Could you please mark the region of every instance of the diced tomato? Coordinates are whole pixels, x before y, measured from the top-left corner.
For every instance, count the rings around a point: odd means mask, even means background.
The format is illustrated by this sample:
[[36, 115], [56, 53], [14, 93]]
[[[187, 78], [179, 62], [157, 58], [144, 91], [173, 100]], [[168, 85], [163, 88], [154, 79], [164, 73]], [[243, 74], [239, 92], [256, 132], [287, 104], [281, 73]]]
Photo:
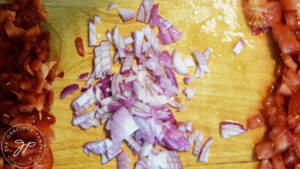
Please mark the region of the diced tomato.
[[259, 169], [273, 169], [273, 167], [272, 163], [268, 160], [263, 160], [260, 162]]
[[296, 70], [298, 66], [296, 62], [295, 64], [295, 62], [290, 55], [287, 55], [282, 57], [285, 64], [290, 68], [295, 71], [296, 71]]
[[286, 167], [285, 166], [281, 155], [275, 155], [272, 157], [272, 161], [274, 169], [286, 169]]
[[300, 76], [293, 70], [288, 68], [286, 72], [285, 73], [282, 78], [283, 78], [283, 81], [287, 83], [287, 84], [294, 93], [298, 91], [300, 88]]
[[261, 114], [257, 114], [257, 115], [251, 117], [247, 119], [247, 129], [254, 129], [258, 127], [263, 126], [264, 122], [264, 119], [262, 115]]
[[300, 134], [298, 133], [294, 135], [296, 136], [295, 137], [294, 150], [297, 157], [300, 158]]
[[77, 50], [79, 54], [79, 55], [83, 57], [84, 55], [84, 48], [83, 41], [81, 37], [77, 37], [75, 40], [75, 45], [76, 43]]
[[277, 1], [270, 1], [272, 2], [268, 2], [265, 6], [264, 13], [263, 13], [266, 20], [266, 26], [272, 26], [277, 23], [280, 22], [282, 14], [281, 7], [280, 3]]
[[40, 27], [41, 26], [37, 25], [31, 28], [26, 31], [25, 36], [26, 38], [30, 38], [38, 36], [41, 34]]
[[297, 2], [299, 1], [295, 0], [280, 0], [281, 6], [282, 4], [282, 9], [285, 11], [296, 11], [297, 9]]
[[294, 141], [294, 137], [291, 132], [283, 127], [280, 127], [276, 126], [270, 131], [269, 136], [274, 143], [275, 151], [276, 153], [280, 153], [285, 151], [286, 150], [291, 146], [293, 145]]
[[23, 28], [17, 27], [11, 22], [7, 22], [9, 23], [5, 24], [4, 28], [7, 34], [10, 39], [15, 39], [23, 37], [25, 34], [25, 30]]
[[289, 149], [288, 151], [283, 154], [283, 160], [285, 165], [290, 166], [296, 165], [295, 164], [297, 160], [297, 158], [293, 149]]
[[255, 147], [256, 155], [258, 159], [262, 159], [266, 160], [272, 158], [273, 154], [274, 156], [274, 151], [273, 142], [269, 141], [263, 141], [255, 145]]
[[300, 91], [298, 92], [292, 97], [291, 98], [289, 101], [288, 112], [290, 114], [296, 115], [300, 113]]
[[300, 44], [297, 40], [294, 34], [290, 31], [289, 27], [281, 23], [277, 23], [272, 27], [272, 31], [274, 36], [276, 40], [279, 44], [280, 49], [281, 49], [283, 54], [286, 55], [299, 52], [300, 50]]
[[[297, 28], [297, 15], [296, 11], [287, 11], [285, 12], [284, 13], [284, 14], [287, 26], [293, 31], [295, 31]], [[284, 0], [287, 1], [289, 0]]]

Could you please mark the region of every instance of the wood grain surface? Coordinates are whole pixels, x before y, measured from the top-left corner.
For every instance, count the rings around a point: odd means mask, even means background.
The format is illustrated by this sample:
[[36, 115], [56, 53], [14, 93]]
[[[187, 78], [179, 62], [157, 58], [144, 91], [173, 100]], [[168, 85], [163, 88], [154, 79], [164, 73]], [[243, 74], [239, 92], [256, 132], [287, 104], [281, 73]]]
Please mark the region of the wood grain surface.
[[[204, 79], [198, 79], [188, 86], [183, 84], [183, 76], [177, 75], [180, 91], [186, 87], [196, 87], [195, 97], [190, 101], [186, 101], [184, 96], [181, 92], [179, 97], [189, 106], [183, 111], [174, 113], [179, 121], [193, 120], [193, 128], [202, 132], [207, 139], [210, 135], [214, 138], [208, 163], [199, 163], [196, 158], [191, 152], [179, 153], [185, 169], [255, 169], [258, 163], [253, 156], [253, 145], [263, 137], [265, 128], [259, 128], [241, 135], [226, 139], [221, 138], [219, 130], [219, 122], [227, 120], [238, 121], [245, 124], [247, 117], [258, 113], [261, 106], [261, 101], [264, 97], [268, 86], [274, 81], [273, 75], [274, 63], [272, 56], [274, 52], [272, 50], [273, 42], [266, 34], [253, 37], [245, 22], [241, 6], [241, 0], [160, 0], [155, 2], [160, 3], [159, 14], [168, 19], [184, 33], [180, 41], [164, 48], [171, 51], [176, 48], [180, 53], [182, 57], [189, 57], [194, 50], [203, 50], [207, 47], [213, 48], [213, 53], [209, 63], [210, 73], [205, 75]], [[100, 157], [93, 155], [89, 157], [84, 154], [82, 146], [86, 141], [104, 139], [106, 137], [102, 126], [85, 131], [71, 124], [72, 117], [71, 102], [81, 93], [77, 91], [63, 100], [59, 99], [59, 94], [64, 87], [72, 83], [78, 83], [81, 87], [85, 83], [76, 81], [81, 72], [91, 72], [93, 56], [92, 49], [87, 47], [87, 27], [88, 19], [92, 18], [94, 14], [99, 14], [102, 20], [102, 24], [97, 24], [97, 31], [101, 36], [98, 40], [106, 39], [105, 31], [117, 25], [122, 35], [127, 37], [133, 30], [142, 29], [145, 25], [134, 20], [123, 23], [116, 10], [107, 13], [106, 8], [111, 1], [107, 0], [45, 0], [44, 7], [49, 15], [48, 21], [57, 32], [62, 41], [62, 48], [58, 71], [62, 70], [66, 73], [64, 79], [57, 79], [54, 85], [56, 97], [52, 111], [58, 120], [54, 126], [56, 133], [56, 140], [52, 147], [55, 160], [53, 169], [94, 169], [99, 168], [108, 169], [117, 168], [115, 159], [103, 167], [100, 163]], [[116, 0], [115, 2], [122, 8], [131, 8], [137, 12], [141, 0]], [[77, 36], [83, 37], [87, 55], [83, 58], [77, 54], [74, 41]], [[232, 49], [239, 38], [243, 38], [247, 45], [239, 55], [233, 54]], [[130, 164], [132, 169], [136, 159], [126, 145], [123, 145], [125, 151], [128, 151], [132, 159]], [[120, 65], [113, 65], [113, 72], [119, 71]], [[195, 69], [190, 69], [190, 74], [194, 73]]]

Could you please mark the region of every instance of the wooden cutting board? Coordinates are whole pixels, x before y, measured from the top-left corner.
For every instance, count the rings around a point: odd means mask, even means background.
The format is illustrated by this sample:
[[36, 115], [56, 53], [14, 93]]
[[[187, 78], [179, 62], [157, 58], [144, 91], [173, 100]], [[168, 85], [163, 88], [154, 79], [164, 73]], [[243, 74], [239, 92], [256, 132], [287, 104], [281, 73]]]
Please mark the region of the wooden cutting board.
[[[208, 163], [198, 163], [196, 158], [191, 152], [179, 153], [185, 169], [202, 169], [206, 168], [213, 169], [221, 168], [228, 169], [253, 169], [257, 167], [258, 163], [253, 154], [253, 145], [263, 137], [265, 128], [259, 128], [241, 135], [226, 139], [221, 138], [219, 130], [219, 122], [227, 120], [238, 121], [245, 125], [247, 117], [257, 114], [261, 106], [261, 102], [265, 95], [267, 88], [274, 80], [273, 76], [274, 62], [272, 57], [273, 53], [272, 47], [275, 43], [266, 35], [252, 36], [250, 30], [245, 22], [241, 6], [241, 1], [237, 0], [228, 1], [224, 0], [159, 0], [159, 14], [168, 19], [184, 33], [180, 41], [164, 48], [170, 51], [177, 49], [183, 57], [189, 57], [194, 50], [203, 50], [207, 47], [211, 47], [213, 51], [209, 64], [210, 73], [206, 74], [204, 79], [198, 79], [188, 86], [183, 84], [183, 76], [177, 75], [180, 91], [186, 87], [196, 88], [195, 96], [191, 101], [187, 101], [181, 92], [180, 97], [188, 107], [183, 111], [174, 113], [178, 121], [185, 121], [192, 120], [194, 129], [201, 131], [206, 138], [213, 136], [213, 141]], [[53, 169], [91, 169], [102, 168], [106, 169], [117, 168], [115, 159], [103, 167], [100, 163], [100, 157], [95, 155], [86, 156], [82, 150], [82, 146], [86, 141], [97, 140], [105, 138], [104, 131], [102, 126], [85, 131], [71, 124], [72, 118], [71, 102], [80, 94], [79, 90], [61, 100], [58, 96], [64, 87], [72, 83], [78, 83], [81, 87], [85, 83], [76, 81], [81, 72], [91, 72], [93, 56], [92, 49], [87, 47], [87, 28], [88, 19], [92, 18], [94, 14], [99, 14], [102, 20], [102, 24], [97, 24], [97, 33], [101, 35], [98, 41], [106, 39], [105, 31], [117, 25], [122, 35], [127, 37], [133, 30], [142, 29], [145, 25], [134, 20], [123, 23], [116, 10], [107, 13], [106, 9], [111, 0], [45, 0], [44, 6], [49, 15], [48, 21], [57, 32], [62, 41], [62, 48], [58, 70], [63, 70], [66, 76], [62, 79], [58, 78], [54, 84], [54, 89], [56, 97], [52, 111], [58, 120], [54, 126], [56, 133], [56, 140], [52, 147], [55, 160]], [[141, 0], [116, 0], [115, 2], [122, 8], [131, 8], [137, 12]], [[86, 48], [86, 56], [83, 58], [78, 55], [73, 40], [78, 36], [82, 37]], [[248, 44], [239, 55], [235, 55], [231, 50], [240, 37]], [[124, 144], [124, 149], [132, 156], [131, 168], [133, 168], [136, 159]], [[116, 64], [112, 67], [115, 72], [119, 70], [120, 65]], [[190, 68], [190, 74], [194, 74], [195, 68]]]

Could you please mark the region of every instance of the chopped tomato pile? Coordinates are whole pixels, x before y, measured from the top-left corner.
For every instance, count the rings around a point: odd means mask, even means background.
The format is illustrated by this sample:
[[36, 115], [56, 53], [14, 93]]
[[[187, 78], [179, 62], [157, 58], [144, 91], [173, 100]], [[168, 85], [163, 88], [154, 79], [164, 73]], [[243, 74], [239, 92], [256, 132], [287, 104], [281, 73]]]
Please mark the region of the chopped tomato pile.
[[[0, 135], [1, 139], [7, 130], [11, 127], [20, 124], [25, 124], [32, 125], [39, 129], [46, 142], [45, 155], [38, 161], [33, 160], [32, 168], [52, 168], [53, 160], [52, 153], [49, 145], [54, 139], [54, 131], [49, 127], [56, 122], [54, 117], [50, 112], [50, 107], [54, 101], [54, 95], [51, 84], [55, 80], [56, 76], [54, 67], [57, 61], [49, 61], [50, 53], [49, 43], [50, 35], [48, 31], [42, 31], [40, 25], [40, 21], [46, 19], [47, 15], [42, 9], [42, 0], [11, 0], [9, 4], [0, 4]], [[33, 151], [28, 154], [24, 153], [22, 156], [17, 158], [16, 161], [21, 161], [28, 158], [35, 159], [37, 152]], [[4, 159], [2, 152], [0, 155], [0, 168], [15, 168]], [[8, 145], [10, 151], [7, 153], [13, 153], [17, 147], [12, 143]], [[34, 139], [25, 133], [21, 136], [24, 141]], [[10, 154], [5, 155], [10, 156]]]
[[[260, 167], [262, 169], [272, 169], [299, 168], [300, 156], [300, 120], [299, 116], [300, 110], [300, 72], [299, 68], [300, 60], [300, 38], [299, 34], [300, 22], [299, 23], [300, 16], [299, 1], [295, 0], [282, 0], [278, 1], [256, 0], [243, 0], [245, 17], [248, 23], [252, 27], [253, 35], [268, 29], [272, 30], [273, 36], [278, 45], [281, 50], [280, 58], [277, 59], [277, 65], [275, 71], [276, 81], [269, 91], [267, 96], [264, 101], [264, 107], [261, 113], [265, 118], [265, 122], [269, 128], [268, 132], [264, 140], [256, 144], [255, 149], [257, 158], [261, 160]], [[250, 129], [255, 128], [264, 122], [264, 120], [260, 115], [249, 118], [247, 124]]]

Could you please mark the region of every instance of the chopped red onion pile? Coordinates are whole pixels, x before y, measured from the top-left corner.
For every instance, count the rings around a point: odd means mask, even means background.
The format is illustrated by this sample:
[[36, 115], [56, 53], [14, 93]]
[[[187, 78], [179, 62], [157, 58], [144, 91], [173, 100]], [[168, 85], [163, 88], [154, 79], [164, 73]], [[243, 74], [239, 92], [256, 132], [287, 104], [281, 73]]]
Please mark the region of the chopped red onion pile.
[[[84, 73], [79, 76], [78, 80], [87, 80], [82, 89], [82, 94], [72, 102], [72, 107], [74, 111], [73, 124], [85, 130], [95, 126], [99, 126], [99, 122], [105, 125], [105, 129], [108, 133], [109, 137], [102, 140], [88, 142], [84, 146], [84, 151], [88, 156], [91, 152], [101, 156], [101, 163], [104, 164], [117, 157], [118, 169], [125, 169], [129, 168], [128, 164], [130, 160], [126, 152], [122, 152], [122, 142], [125, 141], [134, 153], [140, 157], [136, 164], [136, 169], [152, 168], [161, 168], [182, 169], [183, 167], [176, 151], [189, 151], [191, 146], [195, 143], [193, 154], [198, 157], [200, 162], [206, 162], [208, 158], [209, 150], [212, 141], [212, 137], [203, 145], [204, 138], [202, 134], [197, 131], [192, 129], [192, 122], [183, 123], [176, 120], [170, 107], [172, 107], [180, 111], [184, 109], [187, 105], [181, 103], [177, 96], [179, 94], [178, 83], [174, 71], [182, 75], [189, 75], [189, 71], [186, 66], [196, 66], [192, 58], [183, 60], [177, 50], [174, 49], [171, 56], [168, 51], [161, 51], [162, 45], [173, 43], [179, 40], [183, 34], [173, 25], [167, 20], [158, 15], [158, 4], [154, 4], [153, 0], [144, 0], [139, 9], [137, 17], [138, 21], [151, 24], [151, 28], [148, 24], [143, 29], [134, 31], [131, 36], [125, 37], [122, 36], [117, 26], [111, 30], [106, 30], [106, 36], [108, 40], [102, 40], [98, 46], [96, 35], [96, 28], [95, 21], [101, 23], [100, 16], [95, 15], [94, 20], [89, 20], [89, 46], [95, 46], [94, 51], [94, 61], [93, 70], [88, 79], [88, 73]], [[203, 77], [204, 72], [208, 72], [208, 68], [207, 64], [211, 51], [210, 47], [202, 53], [196, 50], [195, 55], [199, 64], [195, 76], [196, 77]], [[121, 9], [115, 3], [111, 3], [108, 8], [107, 11], [117, 8], [124, 22], [131, 19], [137, 15], [130, 9]], [[112, 44], [115, 50], [113, 62], [117, 62], [119, 60], [122, 65], [119, 73], [112, 73], [111, 64], [110, 44]], [[195, 89], [185, 88], [184, 91], [189, 101], [194, 95]], [[188, 84], [192, 82], [194, 77], [185, 77], [184, 82]], [[158, 36], [150, 29], [157, 25], [159, 29]], [[157, 144], [168, 150], [156, 149]]]

